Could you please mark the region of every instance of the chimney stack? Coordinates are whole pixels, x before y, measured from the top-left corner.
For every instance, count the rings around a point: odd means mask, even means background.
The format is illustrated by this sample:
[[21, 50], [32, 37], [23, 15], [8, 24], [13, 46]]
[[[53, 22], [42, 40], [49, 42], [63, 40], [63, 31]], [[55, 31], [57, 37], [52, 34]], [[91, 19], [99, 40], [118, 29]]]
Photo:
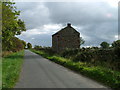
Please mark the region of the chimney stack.
[[71, 27], [71, 23], [67, 23], [67, 26], [70, 27]]

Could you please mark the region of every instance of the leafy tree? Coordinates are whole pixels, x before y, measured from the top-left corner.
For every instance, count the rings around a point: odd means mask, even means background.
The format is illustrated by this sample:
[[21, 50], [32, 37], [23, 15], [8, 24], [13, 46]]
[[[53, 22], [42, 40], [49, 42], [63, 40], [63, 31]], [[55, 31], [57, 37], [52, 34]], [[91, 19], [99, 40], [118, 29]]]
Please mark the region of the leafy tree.
[[24, 47], [23, 41], [16, 37], [12, 37], [14, 38], [11, 38], [12, 45], [8, 47], [11, 48], [9, 49], [15, 52], [19, 51], [25, 48]]
[[118, 41], [114, 41], [112, 44], [113, 47], [120, 47], [120, 40], [116, 40]]
[[85, 43], [85, 41], [81, 36], [80, 39], [80, 46]]
[[[119, 57], [118, 58], [120, 58], [120, 40], [116, 40], [118, 41], [114, 41], [112, 44], [113, 48], [114, 46], [114, 50], [115, 54]], [[120, 60], [120, 59], [119, 59], [119, 60]]]
[[10, 40], [11, 43], [6, 47], [8, 48], [7, 51], [11, 51], [16, 52], [21, 50], [24, 49], [24, 45], [22, 41], [21, 39], [20, 41], [20, 39], [16, 37], [12, 37]]
[[27, 43], [27, 48], [30, 49], [32, 48], [32, 44], [31, 43]]
[[100, 44], [102, 48], [109, 48], [109, 43], [105, 42], [103, 42]]
[[24, 47], [25, 50], [26, 47], [26, 42], [23, 40], [20, 41], [23, 43]]
[[1, 49], [6, 50], [10, 50], [10, 46], [12, 46], [14, 42], [13, 43], [11, 39], [14, 37], [16, 36], [14, 35], [20, 35], [22, 31], [26, 31], [24, 22], [20, 19], [18, 19], [19, 14], [20, 16], [20, 11], [17, 11], [15, 6], [13, 5], [16, 3], [10, 2], [3, 2], [2, 5], [2, 44], [3, 48]]

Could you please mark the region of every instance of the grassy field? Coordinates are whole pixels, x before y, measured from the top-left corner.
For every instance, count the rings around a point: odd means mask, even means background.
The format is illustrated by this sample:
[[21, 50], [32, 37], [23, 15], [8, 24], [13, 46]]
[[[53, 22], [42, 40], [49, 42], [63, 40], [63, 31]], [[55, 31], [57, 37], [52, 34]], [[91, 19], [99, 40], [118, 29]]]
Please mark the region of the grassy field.
[[24, 51], [19, 51], [21, 52], [14, 53], [3, 58], [2, 59], [2, 88], [13, 88], [15, 84], [18, 79], [20, 72], [23, 61]]
[[103, 84], [108, 86], [112, 88], [120, 88], [120, 72], [116, 71], [114, 71], [110, 69], [103, 67], [97, 66], [93, 66], [89, 64], [84, 62], [85, 63], [81, 62], [74, 62], [68, 59], [55, 55], [53, 56], [52, 54], [51, 56], [48, 54], [42, 51], [32, 50], [30, 51], [32, 51], [40, 55], [41, 55], [46, 58], [50, 60], [59, 64], [63, 65], [63, 66], [75, 71], [91, 78], [99, 82], [103, 83]]

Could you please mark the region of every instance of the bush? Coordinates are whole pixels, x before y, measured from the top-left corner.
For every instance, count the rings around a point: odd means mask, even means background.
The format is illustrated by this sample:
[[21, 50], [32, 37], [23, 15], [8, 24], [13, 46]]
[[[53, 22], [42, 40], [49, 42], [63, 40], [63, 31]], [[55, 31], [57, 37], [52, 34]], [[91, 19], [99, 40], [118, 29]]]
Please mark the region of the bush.
[[115, 47], [114, 50], [115, 54], [120, 58], [120, 45], [119, 47]]
[[76, 62], [77, 61], [88, 62], [89, 61], [90, 62], [92, 60], [93, 56], [91, 52], [84, 51], [86, 52], [82, 52], [78, 53], [75, 57], [74, 56], [72, 60]]
[[57, 52], [53, 51], [54, 50], [50, 47], [46, 47], [42, 48], [42, 50], [43, 51], [49, 54], [50, 55], [52, 55], [56, 53]]
[[14, 37], [12, 40], [14, 43], [13, 44], [12, 51], [15, 52], [19, 51], [24, 49], [24, 45], [22, 41], [19, 39]]
[[[91, 64], [95, 66], [101, 66], [109, 68], [113, 70], [118, 70], [119, 72], [120, 68], [120, 64], [119, 62], [120, 60], [118, 55], [120, 54], [120, 52], [119, 54], [120, 50], [119, 49], [115, 49], [116, 50], [114, 51], [113, 51], [114, 49], [100, 49], [95, 47], [96, 48], [90, 48], [74, 49], [67, 49], [60, 55], [63, 57], [73, 60], [75, 62], [86, 62]], [[115, 53], [116, 52], [116, 55]]]
[[64, 57], [68, 58], [77, 54], [79, 50], [80, 49], [65, 49], [61, 54], [62, 57]]
[[50, 47], [44, 47], [35, 45], [34, 49], [36, 50], [40, 50], [45, 52], [49, 54], [50, 55], [51, 55], [55, 54], [55, 50], [54, 52], [53, 49]]
[[42, 48], [42, 46], [35, 45], [34, 49], [38, 50]]
[[3, 49], [3, 51], [9, 51], [16, 52], [24, 49], [24, 46], [23, 41], [16, 37], [12, 37], [9, 42], [10, 43], [6, 42], [9, 44], [6, 45], [2, 43]]

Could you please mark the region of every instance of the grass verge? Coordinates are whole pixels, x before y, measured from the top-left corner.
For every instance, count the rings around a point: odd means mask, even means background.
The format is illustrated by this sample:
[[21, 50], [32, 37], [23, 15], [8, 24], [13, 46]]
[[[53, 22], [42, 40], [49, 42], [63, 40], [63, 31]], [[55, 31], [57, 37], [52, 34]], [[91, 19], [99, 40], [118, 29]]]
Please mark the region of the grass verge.
[[13, 88], [15, 84], [18, 79], [20, 72], [23, 61], [24, 51], [19, 51], [21, 52], [13, 53], [12, 54], [7, 56], [3, 58], [2, 59], [2, 88]]
[[117, 89], [120, 88], [120, 72], [116, 71], [114, 71], [110, 69], [104, 67], [96, 66], [90, 66], [89, 64], [81, 62], [74, 62], [68, 59], [55, 55], [50, 56], [50, 55], [42, 51], [38, 51], [33, 49], [30, 51], [32, 51], [52, 61], [61, 65], [63, 65], [63, 66], [75, 71], [91, 78], [95, 80], [104, 84], [105, 85], [109, 86], [109, 87]]

